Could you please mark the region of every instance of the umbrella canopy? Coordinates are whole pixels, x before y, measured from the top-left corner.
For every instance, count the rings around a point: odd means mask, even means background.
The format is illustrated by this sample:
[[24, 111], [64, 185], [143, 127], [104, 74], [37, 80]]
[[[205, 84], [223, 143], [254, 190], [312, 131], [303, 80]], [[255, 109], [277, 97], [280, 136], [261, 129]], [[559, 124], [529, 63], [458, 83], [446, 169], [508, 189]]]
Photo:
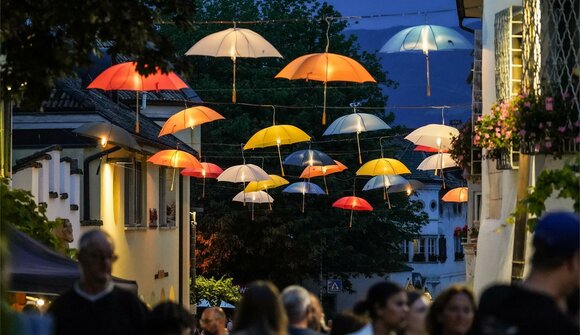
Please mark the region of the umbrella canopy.
[[425, 185], [421, 182], [417, 180], [409, 179], [407, 184], [402, 184], [394, 185], [390, 186], [387, 190], [387, 193], [391, 193], [406, 192], [409, 196], [413, 190], [418, 190], [423, 189]]
[[159, 134], [159, 136], [176, 133], [177, 132], [189, 128], [193, 129], [196, 126], [209, 122], [217, 120], [224, 119], [222, 115], [210, 108], [203, 106], [196, 106], [179, 111], [170, 117], [164, 124]]
[[161, 150], [150, 157], [147, 161], [154, 164], [159, 165], [166, 166], [174, 168], [196, 168], [201, 169], [203, 168], [200, 162], [192, 155], [184, 151], [178, 150]]
[[325, 194], [324, 190], [317, 185], [313, 183], [309, 182], [296, 182], [287, 186], [282, 192], [288, 193], [292, 193], [309, 194], [321, 195]]
[[179, 90], [190, 87], [174, 73], [170, 72], [166, 74], [162, 73], [160, 69], [156, 69], [155, 73], [145, 76], [138, 73], [136, 69], [136, 63], [132, 62], [126, 62], [120, 64], [114, 65], [108, 68], [96, 77], [86, 88], [90, 89], [115, 90], [125, 90], [136, 91], [136, 133], [140, 132], [139, 119], [139, 91]]
[[253, 181], [248, 184], [245, 189], [245, 192], [255, 192], [278, 187], [284, 185], [289, 184], [288, 180], [284, 179], [285, 178], [273, 174], [268, 175], [271, 179], [257, 181]]
[[395, 185], [402, 185], [410, 188], [410, 184], [408, 180], [401, 176], [396, 174], [392, 174], [390, 175], [379, 175], [372, 178], [365, 184], [362, 190], [365, 191], [382, 188], [388, 188]]
[[371, 82], [377, 82], [364, 67], [354, 59], [342, 55], [325, 52], [325, 53], [308, 54], [297, 58], [284, 67], [274, 78], [283, 78], [291, 80], [295, 80], [299, 79], [320, 81], [324, 83], [324, 106], [322, 124], [326, 124], [326, 92], [327, 82], [335, 81], [358, 82], [356, 83]]
[[458, 166], [457, 162], [450, 157], [452, 156], [448, 153], [439, 153], [430, 156], [424, 159], [417, 168], [419, 170], [436, 170], [454, 167]]
[[375, 115], [364, 113], [357, 113], [355, 108], [355, 112], [351, 114], [343, 116], [335, 120], [325, 131], [322, 135], [333, 135], [349, 133], [356, 133], [357, 145], [358, 150], [359, 164], [362, 164], [361, 150], [360, 147], [359, 135], [361, 132], [382, 130], [391, 129], [385, 122]]
[[254, 203], [270, 203], [274, 202], [274, 199], [267, 193], [263, 191], [247, 192], [241, 191], [232, 199], [233, 201], [242, 202], [247, 203], [245, 202]]
[[331, 174], [341, 172], [347, 169], [345, 165], [338, 161], [334, 160], [335, 164], [331, 165], [317, 166], [308, 166], [304, 169], [299, 178], [312, 178], [321, 176], [325, 176]]
[[311, 166], [317, 166], [334, 165], [335, 161], [331, 157], [324, 153], [320, 151], [312, 149], [306, 150], [300, 150], [292, 153], [286, 157], [283, 161], [283, 165], [290, 165], [302, 167]]
[[333, 207], [350, 210], [365, 211], [372, 211], [373, 207], [364, 199], [359, 197], [353, 196], [347, 196], [339, 199], [332, 204], [332, 208]]
[[187, 176], [198, 178], [216, 178], [223, 172], [222, 168], [215, 164], [206, 162], [201, 162], [201, 167], [191, 168], [186, 168], [180, 172], [182, 175]]
[[410, 170], [401, 162], [395, 159], [387, 158], [378, 158], [370, 161], [366, 163], [357, 170], [356, 175], [362, 175], [373, 176], [389, 174], [411, 174]]
[[468, 188], [466, 187], [460, 187], [449, 190], [442, 198], [442, 200], [448, 202], [467, 202], [468, 200]]
[[421, 145], [417, 145], [414, 149], [414, 151], [429, 152], [429, 153], [444, 152], [444, 153], [448, 152], [448, 149], [439, 150], [439, 149], [432, 147]]
[[292, 125], [274, 125], [263, 129], [254, 134], [248, 141], [243, 148], [244, 150], [258, 148], [273, 146], [277, 146], [282, 177], [284, 173], [280, 150], [280, 145], [290, 144], [308, 141], [310, 140], [310, 136], [300, 129]]
[[189, 56], [196, 55], [216, 57], [228, 57], [232, 59], [233, 67], [232, 102], [236, 103], [237, 99], [236, 94], [236, 58], [251, 58], [272, 57], [283, 58], [281, 54], [266, 40], [260, 35], [251, 30], [235, 27], [208, 35], [193, 45], [185, 54]]
[[450, 150], [452, 137], [459, 135], [459, 131], [456, 128], [440, 124], [430, 124], [418, 128], [404, 138], [417, 145], [421, 145], [439, 149], [440, 150]]
[[218, 181], [232, 182], [236, 183], [241, 182], [247, 182], [265, 180], [271, 179], [269, 175], [261, 168], [253, 164], [245, 164], [233, 166], [227, 169], [221, 174], [217, 178]]
[[104, 147], [110, 142], [121, 146], [138, 150], [142, 150], [138, 144], [133, 135], [124, 129], [110, 123], [102, 122], [94, 122], [90, 123], [86, 123], [72, 131], [82, 135], [100, 140], [100, 144]]
[[464, 49], [472, 49], [473, 47], [470, 42], [456, 31], [446, 27], [434, 25], [420, 25], [405, 29], [399, 32], [383, 45], [379, 52], [387, 53], [404, 52], [421, 52], [425, 55], [426, 61], [427, 87], [427, 96], [431, 96], [430, 83], [429, 56], [429, 51], [440, 51]]

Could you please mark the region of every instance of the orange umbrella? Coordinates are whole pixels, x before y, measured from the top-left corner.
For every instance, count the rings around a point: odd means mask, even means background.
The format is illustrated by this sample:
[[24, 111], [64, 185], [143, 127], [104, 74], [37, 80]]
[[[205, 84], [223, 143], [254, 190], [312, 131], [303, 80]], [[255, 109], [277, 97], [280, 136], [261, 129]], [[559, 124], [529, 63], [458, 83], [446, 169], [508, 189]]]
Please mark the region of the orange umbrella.
[[332, 204], [333, 207], [349, 210], [351, 210], [350, 220], [349, 227], [352, 227], [352, 218], [354, 210], [361, 211], [373, 211], [373, 207], [364, 199], [359, 197], [353, 196], [347, 196], [339, 199]]
[[299, 79], [320, 81], [324, 83], [324, 103], [322, 120], [322, 124], [326, 124], [326, 94], [327, 82], [334, 81], [341, 81], [362, 83], [365, 82], [377, 82], [360, 63], [353, 59], [339, 54], [328, 53], [328, 46], [326, 52], [322, 53], [309, 54], [299, 57], [291, 62], [278, 73], [274, 78], [285, 78], [291, 80]]
[[199, 164], [201, 164], [202, 168], [186, 168], [180, 172], [185, 176], [189, 176], [197, 178], [203, 178], [202, 198], [206, 197], [205, 196], [205, 178], [217, 178], [223, 171], [223, 169], [217, 165], [212, 163], [203, 162]]
[[468, 188], [466, 187], [460, 187], [449, 190], [442, 198], [442, 200], [448, 202], [467, 202], [468, 200]]
[[344, 171], [347, 167], [338, 161], [334, 160], [335, 165], [316, 166], [308, 166], [304, 169], [299, 178], [309, 179], [314, 177], [323, 176], [325, 186], [326, 190], [326, 194], [329, 194], [328, 189], [325, 177], [327, 175]]
[[175, 176], [175, 169], [180, 168], [202, 168], [201, 163], [192, 155], [186, 152], [179, 150], [161, 150], [150, 157], [147, 161], [154, 164], [159, 165], [166, 166], [174, 168], [171, 190], [173, 190], [173, 184]]
[[136, 132], [139, 133], [139, 91], [178, 90], [190, 87], [174, 73], [170, 72], [166, 74], [162, 73], [160, 69], [156, 69], [155, 73], [145, 76], [142, 75], [137, 72], [135, 62], [126, 62], [120, 64], [114, 65], [110, 67], [97, 76], [86, 88], [90, 88], [106, 90], [123, 90], [136, 91], [136, 111], [137, 115], [136, 128]]
[[185, 129], [190, 128], [192, 129], [196, 126], [209, 122], [225, 118], [222, 115], [210, 108], [203, 106], [197, 106], [182, 110], [174, 114], [165, 122], [159, 134], [159, 137], [168, 134], [172, 134]]

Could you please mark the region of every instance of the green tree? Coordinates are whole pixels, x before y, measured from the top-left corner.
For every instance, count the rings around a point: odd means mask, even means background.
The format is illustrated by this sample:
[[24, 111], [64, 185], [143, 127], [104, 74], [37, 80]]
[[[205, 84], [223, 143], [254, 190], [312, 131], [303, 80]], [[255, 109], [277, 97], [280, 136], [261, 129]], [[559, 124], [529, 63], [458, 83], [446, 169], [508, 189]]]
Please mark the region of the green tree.
[[197, 276], [195, 282], [195, 288], [191, 291], [195, 291], [196, 303], [200, 303], [202, 299], [205, 300], [212, 306], [219, 306], [222, 300], [231, 304], [236, 304], [240, 298], [240, 287], [233, 284], [233, 279], [221, 277], [222, 278], [216, 280], [214, 277], [206, 278], [202, 276]]
[[[321, 137], [326, 126], [321, 125], [323, 86], [321, 82], [278, 79], [273, 78], [288, 62], [304, 54], [324, 52], [326, 44], [327, 17], [341, 17], [331, 6], [310, 0], [276, 0], [260, 1], [247, 0], [243, 1], [198, 1], [193, 30], [183, 34], [168, 26], [163, 29], [183, 53], [207, 34], [233, 27], [232, 20], [238, 21], [237, 26], [255, 31], [264, 37], [281, 52], [285, 59], [265, 58], [252, 59], [238, 58], [237, 76], [238, 104], [231, 104], [232, 60], [225, 58], [189, 57], [188, 80], [204, 101], [224, 115], [226, 120], [205, 125], [202, 132], [203, 159], [226, 167], [242, 163], [241, 144], [259, 129], [272, 125], [272, 108], [267, 105], [286, 106], [276, 108], [276, 124], [293, 124], [313, 136], [312, 147], [326, 152], [349, 167], [344, 173], [327, 177], [330, 196], [307, 196], [306, 212], [301, 214], [301, 195], [281, 193], [281, 188], [269, 191], [276, 200], [271, 211], [267, 205], [255, 204], [256, 220], [251, 222], [250, 206], [230, 202], [232, 198], [243, 186], [206, 181], [206, 197], [201, 205], [196, 199], [196, 205], [205, 207], [198, 226], [197, 264], [199, 273], [205, 276], [232, 276], [238, 284], [257, 279], [269, 279], [282, 286], [306, 279], [329, 275], [345, 278], [350, 274], [381, 274], [401, 268], [399, 243], [417, 235], [427, 218], [420, 205], [401, 194], [391, 195], [392, 210], [387, 208], [381, 192], [363, 194], [376, 207], [373, 213], [354, 213], [355, 221], [352, 228], [348, 227], [349, 211], [332, 208], [332, 203], [341, 196], [352, 195], [354, 183], [358, 195], [364, 182], [354, 176], [358, 166], [354, 134], [329, 138]], [[383, 112], [387, 99], [377, 84], [331, 82], [328, 89], [328, 105], [348, 108], [328, 108], [328, 122], [353, 111], [347, 107], [354, 101], [364, 101], [364, 106], [377, 108], [363, 111], [376, 114], [387, 122], [393, 121], [393, 115]], [[357, 60], [383, 85], [396, 86], [383, 71], [376, 55], [361, 52], [355, 37], [344, 33], [346, 22], [330, 19], [330, 52], [345, 55]], [[266, 148], [245, 152], [245, 162], [260, 165], [267, 171], [279, 174], [277, 148]], [[397, 136], [394, 132], [360, 134], [366, 160], [380, 157], [378, 136]], [[283, 155], [309, 146], [305, 143], [281, 147]], [[286, 178], [294, 183], [301, 171], [286, 167]], [[387, 154], [393, 154], [395, 149], [389, 144]], [[197, 183], [192, 194], [200, 194]]]

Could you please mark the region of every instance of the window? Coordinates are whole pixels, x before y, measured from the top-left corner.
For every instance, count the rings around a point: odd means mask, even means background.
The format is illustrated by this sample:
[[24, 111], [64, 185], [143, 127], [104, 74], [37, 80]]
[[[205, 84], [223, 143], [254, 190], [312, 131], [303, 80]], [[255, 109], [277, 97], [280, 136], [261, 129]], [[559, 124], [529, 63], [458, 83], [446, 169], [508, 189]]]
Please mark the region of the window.
[[463, 250], [462, 241], [460, 236], [455, 236], [454, 239], [455, 260], [456, 261], [460, 261], [464, 259], [464, 255]]
[[436, 238], [428, 238], [427, 240], [426, 238], [427, 244], [427, 260], [430, 262], [437, 262], [438, 257], [436, 248], [437, 242]]
[[173, 191], [171, 188], [173, 180], [173, 172], [167, 168], [163, 167], [159, 167], [159, 223], [160, 227], [176, 227], [176, 195], [177, 189], [174, 184]]
[[140, 226], [144, 225], [143, 208], [144, 199], [143, 184], [143, 171], [142, 167], [143, 165], [141, 161], [134, 159], [121, 165], [124, 167], [124, 200], [125, 226]]
[[401, 243], [401, 251], [403, 259], [402, 260], [406, 262], [410, 261], [409, 260], [409, 241], [404, 241], [402, 242]]
[[481, 206], [482, 194], [478, 192], [479, 193], [474, 193], [474, 200], [473, 204], [474, 208], [473, 213], [473, 220], [479, 222], [480, 220], [481, 210]]

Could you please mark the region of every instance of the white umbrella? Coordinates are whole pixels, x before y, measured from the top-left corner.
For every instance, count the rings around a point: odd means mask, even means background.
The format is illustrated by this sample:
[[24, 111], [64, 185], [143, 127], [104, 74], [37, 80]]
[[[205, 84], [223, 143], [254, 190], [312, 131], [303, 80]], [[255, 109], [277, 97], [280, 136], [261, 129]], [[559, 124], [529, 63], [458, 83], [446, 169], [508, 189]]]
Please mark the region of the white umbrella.
[[410, 188], [411, 187], [409, 183], [405, 178], [395, 174], [389, 175], [379, 175], [372, 178], [365, 184], [362, 190], [367, 191], [373, 189], [383, 188], [383, 193], [384, 199], [386, 199], [388, 203], [389, 208], [391, 208], [390, 201], [387, 190], [390, 187], [394, 185], [403, 185]]
[[456, 161], [452, 159], [450, 153], [439, 153], [430, 156], [424, 159], [417, 168], [417, 170], [421, 170], [425, 171], [430, 170], [434, 170], [436, 171], [442, 169], [454, 167], [458, 166]]
[[459, 131], [455, 128], [441, 124], [429, 124], [415, 130], [404, 138], [418, 145], [423, 145], [441, 150], [445, 150], [451, 147], [451, 138], [459, 135]]
[[232, 102], [236, 103], [236, 60], [238, 57], [243, 58], [251, 58], [272, 57], [283, 58], [283, 56], [265, 39], [260, 35], [249, 29], [239, 28], [235, 27], [208, 35], [193, 45], [185, 54], [189, 56], [196, 55], [218, 57], [228, 57], [232, 59], [233, 65], [233, 81]]
[[244, 203], [248, 202], [252, 203], [251, 209], [252, 213], [252, 222], [254, 219], [254, 203], [271, 203], [275, 200], [267, 193], [263, 191], [249, 192], [241, 191], [231, 200]]
[[253, 164], [244, 164], [242, 165], [236, 165], [228, 168], [218, 176], [217, 180], [220, 181], [237, 183], [240, 182], [247, 182], [254, 181], [267, 180], [271, 179], [267, 172], [261, 168]]

